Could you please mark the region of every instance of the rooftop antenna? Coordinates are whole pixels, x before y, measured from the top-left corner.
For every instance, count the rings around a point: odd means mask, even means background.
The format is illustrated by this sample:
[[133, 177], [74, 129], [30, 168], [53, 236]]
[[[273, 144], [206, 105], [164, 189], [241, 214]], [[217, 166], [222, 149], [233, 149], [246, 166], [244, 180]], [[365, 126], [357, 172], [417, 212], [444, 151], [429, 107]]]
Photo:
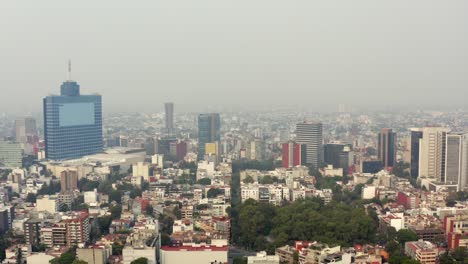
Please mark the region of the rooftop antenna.
[[69, 58], [68, 63], [68, 80], [71, 81], [71, 61]]

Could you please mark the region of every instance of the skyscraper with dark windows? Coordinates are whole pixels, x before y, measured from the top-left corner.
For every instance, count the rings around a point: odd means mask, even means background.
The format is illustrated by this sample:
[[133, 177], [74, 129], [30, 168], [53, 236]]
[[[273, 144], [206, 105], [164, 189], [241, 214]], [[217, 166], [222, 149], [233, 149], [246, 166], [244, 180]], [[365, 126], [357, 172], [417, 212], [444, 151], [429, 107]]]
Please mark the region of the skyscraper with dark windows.
[[423, 133], [421, 129], [417, 128], [413, 128], [412, 130], [411, 128], [411, 136], [410, 140], [411, 145], [410, 154], [410, 170], [411, 176], [416, 177], [419, 175], [419, 159], [420, 145], [420, 141], [423, 137]]
[[334, 142], [323, 145], [325, 146], [324, 147], [324, 163], [328, 165], [333, 165], [334, 168], [341, 168], [346, 172], [348, 171], [350, 155], [349, 153], [351, 149], [351, 148], [350, 144], [345, 144]]
[[387, 128], [383, 128], [379, 134], [378, 135], [378, 157], [380, 161], [382, 161], [384, 168], [393, 167], [396, 163], [396, 133], [393, 132], [392, 129]]
[[220, 115], [217, 113], [209, 113], [207, 114], [200, 114], [198, 117], [198, 159], [200, 160], [204, 158], [206, 145], [208, 143], [212, 143], [216, 142], [220, 140]]
[[61, 86], [61, 91], [60, 95], [47, 96], [43, 100], [44, 126], [46, 158], [53, 160], [60, 160], [78, 158], [88, 155], [97, 153], [103, 151], [102, 124], [102, 99], [100, 95], [80, 95], [80, 87], [76, 81], [67, 80]]
[[296, 124], [296, 142], [300, 144], [304, 144], [306, 149], [306, 155], [305, 164], [311, 165], [318, 170], [323, 160], [323, 134], [322, 123], [316, 122], [313, 123], [309, 122], [305, 122]]
[[174, 103], [170, 102], [169, 103], [165, 103], [165, 125], [167, 134], [172, 135], [174, 132]]

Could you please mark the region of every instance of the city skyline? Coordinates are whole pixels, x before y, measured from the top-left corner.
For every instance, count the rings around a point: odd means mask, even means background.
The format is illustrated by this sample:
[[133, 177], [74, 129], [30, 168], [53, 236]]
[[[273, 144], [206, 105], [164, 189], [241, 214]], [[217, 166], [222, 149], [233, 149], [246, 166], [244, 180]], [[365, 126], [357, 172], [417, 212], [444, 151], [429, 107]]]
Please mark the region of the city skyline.
[[428, 0], [396, 1], [359, 0], [346, 2], [295, 0], [221, 1], [217, 0], [141, 1], [102, 0], [98, 1], [26, 0], [1, 3], [0, 13], [0, 44], [0, 183], [0, 262], [28, 264], [248, 264], [253, 263], [276, 264], [456, 264], [468, 261], [468, 59], [468, 2]]
[[[346, 104], [352, 107], [361, 107], [360, 101], [365, 98], [367, 107], [392, 109], [403, 107], [430, 109], [466, 107], [462, 98], [467, 97], [468, 72], [466, 27], [467, 23], [465, 13], [468, 3], [460, 2], [413, 1], [402, 7], [400, 3], [386, 2], [377, 4], [372, 1], [359, 1], [337, 5], [328, 2], [318, 3], [299, 1], [293, 5], [277, 1], [264, 1], [227, 3], [212, 1], [165, 3], [142, 2], [140, 7], [129, 3], [83, 1], [70, 5], [54, 0], [47, 0], [40, 3], [32, 2], [26, 7], [24, 3], [6, 2], [0, 12], [0, 24], [7, 24], [0, 40], [4, 48], [0, 52], [0, 70], [4, 73], [0, 78], [0, 88], [4, 93], [5, 102], [0, 107], [0, 112], [39, 111], [41, 103], [34, 99], [55, 92], [55, 88], [66, 75], [66, 61], [72, 59], [74, 66], [72, 78], [80, 80], [84, 93], [95, 92], [104, 96], [106, 111], [153, 111], [165, 102], [176, 102], [180, 111], [207, 111], [207, 106], [220, 107], [233, 107], [303, 106], [313, 111], [336, 110], [338, 104]], [[135, 100], [138, 104], [122, 108], [128, 98]], [[301, 95], [289, 103], [283, 99], [291, 95]], [[200, 100], [208, 93], [213, 100], [207, 103]], [[22, 107], [15, 101], [25, 94]], [[121, 18], [127, 19], [124, 27]]]

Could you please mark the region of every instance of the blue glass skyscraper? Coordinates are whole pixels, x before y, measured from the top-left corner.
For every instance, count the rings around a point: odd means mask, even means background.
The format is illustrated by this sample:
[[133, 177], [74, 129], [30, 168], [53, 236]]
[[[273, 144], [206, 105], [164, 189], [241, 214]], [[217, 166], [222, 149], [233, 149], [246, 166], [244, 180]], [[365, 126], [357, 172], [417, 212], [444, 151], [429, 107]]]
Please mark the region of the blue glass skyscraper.
[[102, 126], [102, 99], [100, 95], [80, 95], [80, 87], [77, 82], [71, 81], [66, 81], [61, 86], [61, 95], [48, 96], [43, 99], [45, 146], [46, 158], [53, 160], [60, 160], [78, 158], [88, 155], [97, 153], [103, 151]]
[[216, 142], [220, 140], [220, 115], [217, 113], [210, 113], [206, 114], [200, 114], [198, 117], [198, 159], [201, 160], [205, 155], [206, 143], [212, 143]]

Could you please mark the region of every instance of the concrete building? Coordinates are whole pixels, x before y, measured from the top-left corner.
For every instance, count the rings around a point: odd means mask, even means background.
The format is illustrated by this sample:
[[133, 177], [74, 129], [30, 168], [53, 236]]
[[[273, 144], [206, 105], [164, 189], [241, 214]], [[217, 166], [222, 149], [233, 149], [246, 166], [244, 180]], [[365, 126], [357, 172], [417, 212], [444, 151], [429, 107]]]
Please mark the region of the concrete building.
[[396, 231], [398, 231], [405, 228], [405, 218], [403, 213], [393, 213], [387, 212], [387, 214], [382, 216], [379, 216], [379, 224], [381, 228], [386, 227], [391, 227], [395, 228]]
[[36, 122], [35, 118], [29, 117], [18, 119], [15, 120], [15, 141], [21, 145], [21, 147], [26, 154], [34, 154], [38, 151], [37, 144], [39, 140], [37, 131]]
[[361, 195], [362, 199], [372, 199], [376, 197], [376, 187], [377, 186], [367, 185], [362, 188], [362, 192]]
[[41, 222], [43, 222], [39, 219], [28, 219], [24, 224], [24, 231], [26, 243], [30, 245], [39, 245], [40, 243], [40, 238]]
[[406, 242], [405, 245], [405, 254], [409, 256], [417, 261], [422, 264], [436, 264], [437, 262], [438, 253], [438, 249], [436, 245], [432, 244], [431, 242], [425, 241], [419, 240], [421, 241], [416, 241]]
[[157, 264], [156, 251], [156, 247], [148, 246], [144, 244], [140, 244], [138, 245], [126, 245], [123, 249], [122, 253], [123, 257], [123, 264], [131, 264], [131, 262], [139, 258], [147, 258], [148, 260], [148, 264]]
[[59, 206], [59, 201], [57, 196], [55, 195], [45, 195], [37, 197], [36, 202], [36, 210], [40, 212], [43, 211], [49, 212], [49, 213], [53, 214], [57, 212], [58, 212]]
[[66, 226], [66, 235], [67, 245], [70, 246], [84, 244], [89, 241], [90, 237], [90, 225], [89, 220], [88, 213], [84, 212], [74, 212], [67, 216], [65, 220]]
[[395, 165], [396, 161], [396, 133], [393, 132], [392, 129], [387, 128], [383, 128], [379, 134], [378, 135], [378, 157], [380, 161], [382, 161], [383, 164], [385, 168], [392, 167]]
[[468, 214], [457, 214], [453, 215], [445, 216], [444, 221], [444, 229], [448, 243], [448, 247], [451, 249], [455, 249], [459, 247], [463, 247], [468, 248]]
[[193, 244], [189, 244], [191, 245], [186, 245], [174, 247], [162, 246], [160, 252], [160, 264], [175, 264], [186, 263], [195, 264], [224, 263], [228, 263], [228, 245], [213, 245]]
[[84, 203], [88, 204], [92, 203], [96, 203], [98, 200], [98, 196], [97, 189], [95, 189], [92, 191], [84, 192]]
[[76, 190], [78, 187], [78, 172], [73, 170], [65, 170], [67, 171], [62, 171], [60, 174], [61, 192], [64, 192]]
[[150, 163], [142, 162], [138, 162], [132, 166], [132, 173], [133, 177], [144, 177], [142, 178], [146, 181], [149, 181], [149, 177], [152, 176], [152, 168]]
[[410, 143], [410, 172], [411, 176], [416, 177], [419, 175], [419, 159], [420, 143], [420, 139], [422, 139], [423, 133], [421, 129], [417, 128], [412, 128], [411, 130]]
[[11, 169], [16, 168], [21, 168], [22, 166], [22, 152], [21, 145], [18, 143], [7, 141], [0, 140], [0, 168], [7, 168]]
[[107, 263], [107, 259], [110, 254], [109, 254], [108, 250], [106, 250], [105, 246], [101, 246], [97, 245], [99, 246], [94, 246], [86, 248], [78, 248], [76, 252], [77, 254], [77, 259], [87, 262], [89, 264], [105, 264]]
[[247, 259], [247, 263], [250, 264], [280, 264], [280, 257], [276, 255], [268, 256], [266, 252], [264, 251], [257, 253], [257, 255], [255, 256], [248, 256]]
[[458, 185], [458, 191], [463, 190], [468, 187], [468, 133], [448, 133], [446, 137], [446, 142], [445, 161], [446, 163], [444, 176], [445, 176], [444, 182], [451, 185], [455, 184]]
[[322, 123], [314, 123], [304, 122], [296, 125], [296, 142], [300, 144], [306, 144], [306, 154], [305, 163], [311, 165], [317, 169], [318, 169], [321, 164], [323, 160], [323, 146]]
[[306, 153], [306, 149], [305, 145], [303, 145], [290, 141], [290, 142], [282, 144], [282, 164], [284, 168], [289, 168], [301, 165], [306, 162], [305, 161]]
[[419, 163], [419, 178], [426, 178], [431, 179], [435, 181], [444, 181], [445, 177], [445, 164], [446, 166], [445, 158], [446, 140], [446, 136], [450, 129], [439, 127], [426, 127], [422, 129], [423, 136], [420, 140]]
[[26, 258], [26, 263], [43, 264], [49, 264], [51, 260], [52, 260], [56, 257], [47, 254], [45, 253], [33, 253]]
[[266, 146], [265, 141], [257, 139], [255, 140], [250, 142], [248, 150], [248, 155], [251, 160], [264, 160], [266, 155]]
[[2, 204], [0, 206], [0, 233], [4, 233], [11, 229], [12, 228], [12, 224], [15, 217], [14, 211], [14, 207], [12, 206], [6, 206]]

